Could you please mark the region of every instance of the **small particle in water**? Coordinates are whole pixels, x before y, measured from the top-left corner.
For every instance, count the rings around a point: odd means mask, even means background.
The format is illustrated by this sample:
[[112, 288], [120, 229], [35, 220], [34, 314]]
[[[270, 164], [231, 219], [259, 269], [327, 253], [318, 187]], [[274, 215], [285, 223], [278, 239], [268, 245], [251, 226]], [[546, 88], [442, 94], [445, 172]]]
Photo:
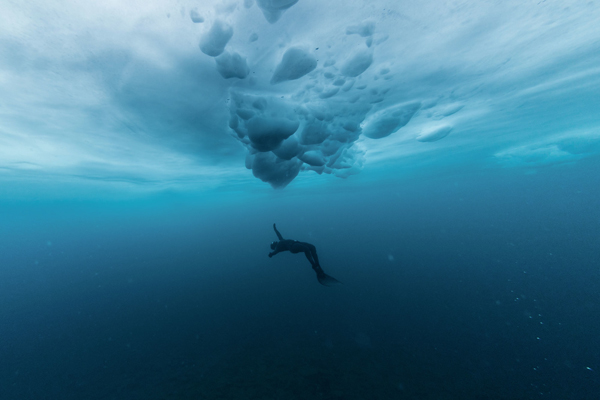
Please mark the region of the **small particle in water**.
[[393, 255], [389, 254], [388, 256], [388, 260], [390, 261], [394, 261], [394, 259]]
[[591, 367], [586, 367], [586, 369], [590, 371], [595, 372]]

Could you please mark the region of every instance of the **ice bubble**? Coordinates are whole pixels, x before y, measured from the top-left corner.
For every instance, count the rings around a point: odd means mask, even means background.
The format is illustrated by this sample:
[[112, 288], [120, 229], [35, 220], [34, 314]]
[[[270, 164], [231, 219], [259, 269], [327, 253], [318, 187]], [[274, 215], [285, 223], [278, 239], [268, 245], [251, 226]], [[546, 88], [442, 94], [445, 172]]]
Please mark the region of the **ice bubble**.
[[284, 11], [291, 7], [299, 1], [297, 0], [256, 0], [258, 6], [261, 10], [269, 23], [273, 23], [277, 22], [280, 18]]
[[311, 108], [311, 112], [314, 117], [319, 120], [324, 121], [330, 121], [334, 118], [333, 114], [329, 113], [330, 112], [325, 112], [316, 108]]
[[372, 51], [367, 49], [363, 49], [358, 51], [351, 56], [344, 64], [341, 70], [341, 73], [347, 76], [356, 77], [364, 72], [372, 64], [373, 60], [373, 56]]
[[248, 136], [253, 147], [257, 150], [263, 152], [274, 150], [286, 139], [293, 134], [298, 129], [299, 123], [286, 118], [276, 117], [266, 118], [260, 117], [256, 117], [251, 119], [245, 124], [248, 131]]
[[312, 150], [313, 151], [308, 151], [298, 156], [299, 159], [309, 165], [319, 167], [325, 165], [326, 160], [325, 159], [320, 151], [316, 151]]
[[305, 145], [311, 145], [320, 144], [324, 142], [331, 134], [327, 128], [328, 125], [324, 123], [317, 120], [318, 121], [313, 121], [306, 124], [300, 135], [300, 142]]
[[350, 90], [353, 86], [355, 82], [354, 80], [350, 80], [349, 82], [348, 80], [342, 88], [342, 91], [346, 92]]
[[335, 154], [339, 151], [342, 146], [342, 143], [336, 140], [327, 140], [323, 142], [323, 143], [320, 147], [320, 148], [322, 152], [325, 156], [331, 156]]
[[420, 107], [421, 102], [412, 102], [414, 103], [403, 104], [390, 107], [382, 110], [368, 117], [363, 123], [363, 135], [372, 139], [379, 139], [388, 136], [407, 124]]
[[456, 102], [458, 103], [453, 103], [446, 105], [438, 107], [435, 111], [435, 113], [439, 117], [446, 117], [454, 114], [461, 110], [464, 106], [464, 103], [460, 103]]
[[223, 52], [220, 56], [216, 57], [215, 60], [217, 65], [217, 69], [221, 76], [226, 79], [233, 78], [237, 78], [242, 79], [246, 78], [249, 73], [249, 69], [246, 63], [246, 59], [242, 57], [242, 56], [235, 52], [230, 53], [228, 52]]
[[[432, 106], [428, 107], [432, 109], [425, 115], [434, 120], [440, 120], [451, 115], [455, 114], [461, 110], [464, 106], [464, 104], [460, 102], [456, 102], [448, 104], [439, 105], [435, 101]], [[431, 101], [428, 102], [431, 103]]]
[[257, 98], [257, 99], [253, 101], [252, 105], [255, 109], [259, 110], [263, 110], [267, 108], [267, 101], [263, 98]]
[[195, 23], [200, 23], [204, 22], [204, 17], [200, 15], [197, 9], [198, 8], [195, 8], [190, 10], [190, 16], [191, 20]]
[[439, 125], [425, 129], [417, 136], [416, 140], [423, 142], [430, 142], [437, 141], [445, 137], [450, 133], [453, 128], [452, 126], [447, 124], [442, 124], [444, 125]]
[[332, 168], [332, 174], [338, 177], [343, 178], [359, 173], [364, 164], [364, 152], [358, 150], [354, 147], [342, 147], [331, 159], [327, 165], [328, 167]]
[[220, 20], [216, 20], [210, 29], [202, 38], [199, 45], [202, 52], [210, 56], [215, 57], [219, 55], [223, 52], [225, 47], [233, 35], [233, 29], [230, 25]]
[[282, 142], [280, 146], [273, 150], [274, 154], [281, 159], [290, 160], [296, 156], [301, 150], [300, 145], [294, 134]]
[[344, 123], [342, 126], [345, 130], [352, 132], [356, 132], [360, 127], [360, 125], [354, 121], [349, 120], [345, 122]]
[[312, 71], [316, 68], [317, 62], [316, 57], [307, 51], [309, 50], [299, 47], [292, 47], [285, 52], [281, 61], [277, 67], [271, 80], [271, 84], [274, 84], [285, 81], [298, 79]]
[[375, 36], [374, 43], [376, 45], [378, 45], [386, 41], [389, 37], [389, 35], [385, 34], [377, 34], [373, 36]]
[[254, 111], [242, 108], [238, 108], [236, 111], [236, 114], [241, 118], [244, 120], [248, 120], [254, 116], [255, 115]]
[[363, 37], [367, 37], [373, 35], [375, 28], [375, 22], [372, 20], [367, 20], [360, 24], [347, 27], [346, 31], [346, 35], [357, 34]]
[[333, 87], [335, 88], [330, 88], [326, 90], [325, 90], [318, 96], [322, 99], [326, 99], [332, 97], [338, 93], [339, 91], [339, 87]]
[[237, 135], [239, 139], [245, 139], [248, 133], [247, 130], [244, 125], [239, 123], [239, 119], [235, 115], [231, 115], [230, 118], [229, 122], [229, 126]]
[[249, 42], [254, 42], [258, 40], [258, 34], [256, 33], [252, 33], [249, 38]]
[[269, 151], [265, 153], [258, 153], [253, 156], [251, 167], [254, 176], [261, 180], [270, 184], [275, 188], [282, 188], [288, 185], [299, 173], [302, 162], [296, 159], [289, 160], [282, 160]]

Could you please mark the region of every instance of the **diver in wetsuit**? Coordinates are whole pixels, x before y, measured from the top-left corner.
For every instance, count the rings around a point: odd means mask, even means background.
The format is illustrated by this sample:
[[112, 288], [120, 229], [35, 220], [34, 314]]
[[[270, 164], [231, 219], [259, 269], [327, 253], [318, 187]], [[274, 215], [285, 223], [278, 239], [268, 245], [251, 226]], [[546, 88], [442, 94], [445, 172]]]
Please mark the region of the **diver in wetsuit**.
[[318, 281], [323, 285], [328, 286], [336, 285], [341, 283], [334, 278], [324, 273], [324, 272], [319, 263], [315, 246], [309, 243], [301, 242], [294, 240], [284, 239], [273, 223], [273, 227], [280, 241], [273, 241], [270, 246], [273, 251], [269, 253], [270, 259], [273, 255], [285, 251], [289, 251], [293, 254], [303, 252], [311, 264], [314, 271], [316, 272]]

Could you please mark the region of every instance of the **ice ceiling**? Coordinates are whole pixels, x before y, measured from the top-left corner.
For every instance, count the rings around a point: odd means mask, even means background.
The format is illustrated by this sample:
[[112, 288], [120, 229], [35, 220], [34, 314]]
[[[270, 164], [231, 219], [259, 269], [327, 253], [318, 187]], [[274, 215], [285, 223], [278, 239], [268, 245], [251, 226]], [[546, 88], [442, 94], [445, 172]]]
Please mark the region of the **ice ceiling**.
[[536, 166], [569, 162], [600, 152], [600, 3], [593, 1], [352, 1], [348, 0], [128, 1], [81, 2], [79, 1], [0, 2], [0, 179], [79, 179], [141, 183], [176, 182], [197, 185], [252, 175], [278, 189], [288, 185], [299, 175], [347, 177], [379, 162], [393, 162], [410, 157], [459, 161], [468, 154], [499, 167]]

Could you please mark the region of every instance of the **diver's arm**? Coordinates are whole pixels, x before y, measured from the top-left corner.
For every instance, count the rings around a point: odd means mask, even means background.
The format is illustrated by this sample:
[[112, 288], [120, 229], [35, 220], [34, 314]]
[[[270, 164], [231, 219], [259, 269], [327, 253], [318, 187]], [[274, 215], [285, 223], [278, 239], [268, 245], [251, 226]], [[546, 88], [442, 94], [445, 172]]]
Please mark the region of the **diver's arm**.
[[274, 222], [273, 227], [280, 241], [281, 240], [285, 240], [277, 229], [275, 224]]
[[270, 258], [275, 255], [282, 251], [283, 250], [275, 249], [274, 251], [269, 253], [269, 258]]

